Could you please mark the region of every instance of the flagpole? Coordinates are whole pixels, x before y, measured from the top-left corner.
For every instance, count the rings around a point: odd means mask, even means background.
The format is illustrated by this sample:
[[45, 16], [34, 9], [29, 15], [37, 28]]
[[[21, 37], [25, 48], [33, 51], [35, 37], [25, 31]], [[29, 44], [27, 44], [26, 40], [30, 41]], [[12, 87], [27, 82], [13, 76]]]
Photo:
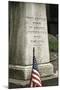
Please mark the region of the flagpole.
[[[33, 62], [34, 64], [35, 52], [35, 48], [33, 46]], [[31, 88], [31, 84], [32, 76], [32, 72], [31, 74], [30, 85]], [[33, 63], [32, 65], [32, 71], [33, 69]]]
[[34, 64], [35, 54], [35, 47], [33, 47], [33, 62]]
[[[34, 69], [34, 65], [35, 53], [35, 47], [33, 47], [33, 67]], [[33, 88], [35, 85], [35, 83], [33, 83]], [[33, 69], [32, 68], [32, 70], [33, 70]]]
[[33, 47], [33, 58], [35, 55], [35, 47]]

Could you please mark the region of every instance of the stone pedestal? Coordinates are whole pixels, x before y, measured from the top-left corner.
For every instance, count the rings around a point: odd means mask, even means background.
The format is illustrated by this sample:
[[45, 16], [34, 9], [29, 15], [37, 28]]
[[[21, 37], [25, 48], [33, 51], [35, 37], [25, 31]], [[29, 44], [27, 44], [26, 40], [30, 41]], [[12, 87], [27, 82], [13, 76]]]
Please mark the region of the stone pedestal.
[[[15, 65], [11, 65], [9, 66], [10, 70], [9, 69], [10, 73], [9, 71], [10, 78], [11, 78], [19, 80], [27, 80], [31, 78], [31, 74], [32, 66], [31, 65], [29, 66], [21, 66]], [[41, 77], [52, 75], [53, 75], [53, 67], [51, 63], [47, 63], [49, 64], [43, 64], [45, 65], [41, 64], [41, 66], [39, 63], [38, 67]]]
[[49, 55], [48, 39], [47, 24], [46, 8], [46, 5], [45, 4], [33, 3], [24, 3], [20, 2], [22, 3], [14, 3], [14, 5], [10, 4], [12, 5], [10, 8], [10, 45], [9, 43], [10, 47], [10, 51], [9, 56], [10, 56], [9, 61], [9, 78], [12, 79], [12, 78], [18, 80], [30, 80], [31, 76], [32, 67], [33, 63], [33, 47], [35, 47], [35, 55], [37, 62], [39, 70], [41, 77], [52, 75], [53, 75], [53, 66], [50, 62]]

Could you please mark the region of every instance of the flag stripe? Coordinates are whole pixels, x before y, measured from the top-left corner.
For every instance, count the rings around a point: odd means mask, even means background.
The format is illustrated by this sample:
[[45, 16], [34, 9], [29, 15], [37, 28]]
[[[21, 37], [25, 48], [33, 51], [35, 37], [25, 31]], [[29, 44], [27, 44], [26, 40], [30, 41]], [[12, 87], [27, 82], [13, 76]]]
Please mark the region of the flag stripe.
[[33, 72], [32, 77], [33, 77], [40, 81], [41, 81], [40, 78], [41, 77], [39, 77], [35, 74]]
[[32, 77], [32, 81], [40, 86], [41, 86], [41, 83], [35, 79], [33, 78]]
[[40, 75], [36, 74], [38, 73], [32, 72], [32, 74], [34, 74], [38, 77], [40, 78]]
[[[41, 76], [39, 75], [35, 72], [34, 73], [34, 69], [33, 72], [31, 73], [33, 73], [39, 77]], [[37, 72], [38, 72], [38, 71], [37, 70]]]
[[34, 74], [32, 74], [32, 78], [34, 78], [40, 82], [41, 84], [41, 81], [39, 77]]
[[[31, 83], [31, 87], [37, 87], [35, 86], [41, 87], [42, 85], [40, 77], [40, 75], [37, 70], [33, 69], [32, 74]], [[32, 84], [32, 82], [33, 82], [33, 83]]]
[[37, 70], [33, 69], [33, 72], [39, 76], [40, 76], [40, 75]]

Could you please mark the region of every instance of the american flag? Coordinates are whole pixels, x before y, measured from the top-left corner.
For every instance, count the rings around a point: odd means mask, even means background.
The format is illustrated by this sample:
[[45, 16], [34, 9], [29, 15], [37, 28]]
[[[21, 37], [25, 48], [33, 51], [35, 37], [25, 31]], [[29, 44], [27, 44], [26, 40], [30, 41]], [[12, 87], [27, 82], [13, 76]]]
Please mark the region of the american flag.
[[34, 53], [35, 49], [34, 51], [35, 48], [33, 48], [33, 65], [31, 77], [30, 83], [30, 87], [41, 87], [42, 85], [39, 72], [38, 69], [37, 63], [36, 60]]

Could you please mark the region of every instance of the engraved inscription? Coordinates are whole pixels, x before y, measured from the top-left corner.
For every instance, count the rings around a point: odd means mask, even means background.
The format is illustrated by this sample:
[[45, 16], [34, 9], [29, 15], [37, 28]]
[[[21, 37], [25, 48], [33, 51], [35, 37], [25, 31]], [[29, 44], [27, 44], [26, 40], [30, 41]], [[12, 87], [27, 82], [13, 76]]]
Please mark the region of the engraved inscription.
[[25, 21], [24, 26], [25, 24], [24, 28], [26, 29], [24, 29], [26, 33], [27, 38], [29, 38], [29, 42], [27, 39], [28, 42], [27, 43], [32, 45], [35, 46], [41, 46], [44, 41], [45, 41], [42, 37], [42, 35], [44, 35], [48, 33], [46, 31], [48, 30], [44, 30], [48, 28], [46, 26], [47, 22], [46, 24], [46, 18], [32, 17], [25, 17]]

